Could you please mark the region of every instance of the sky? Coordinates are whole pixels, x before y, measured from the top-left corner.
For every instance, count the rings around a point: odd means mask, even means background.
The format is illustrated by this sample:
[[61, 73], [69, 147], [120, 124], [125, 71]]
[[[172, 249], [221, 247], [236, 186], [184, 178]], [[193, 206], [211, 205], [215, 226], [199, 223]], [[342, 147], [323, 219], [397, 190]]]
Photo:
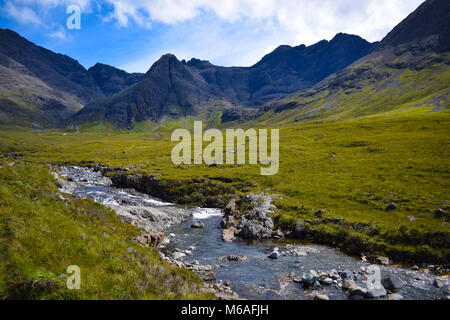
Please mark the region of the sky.
[[[424, 0], [96, 0], [0, 0], [0, 28], [10, 28], [31, 41], [52, 51], [65, 54], [79, 61], [87, 69], [99, 61], [131, 72], [146, 72], [165, 52], [174, 54], [180, 59], [200, 58], [221, 66], [251, 66], [280, 45], [310, 45], [324, 39], [329, 40], [340, 32], [358, 35], [371, 42], [381, 40], [387, 33], [420, 5]], [[80, 28], [72, 28], [77, 19], [72, 19], [79, 8]]]

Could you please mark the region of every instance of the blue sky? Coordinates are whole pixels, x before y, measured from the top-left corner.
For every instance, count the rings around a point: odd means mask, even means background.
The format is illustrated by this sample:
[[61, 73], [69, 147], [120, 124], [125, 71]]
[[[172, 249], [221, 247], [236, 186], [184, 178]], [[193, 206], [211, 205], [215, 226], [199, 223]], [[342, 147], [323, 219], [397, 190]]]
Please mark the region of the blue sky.
[[[12, 29], [33, 42], [56, 52], [66, 54], [77, 60], [87, 68], [98, 62], [109, 64], [133, 72], [146, 72], [163, 53], [173, 53], [180, 59], [198, 58], [208, 60], [217, 65], [230, 66], [250, 66], [281, 44], [296, 45], [304, 44], [309, 45], [324, 39], [330, 40], [337, 32], [356, 34], [370, 41], [381, 40], [390, 30], [423, 2], [422, 0], [219, 0], [23, 0], [0, 0], [0, 27]], [[69, 5], [77, 5], [81, 11], [81, 29], [69, 30], [65, 23], [70, 15], [65, 12]]]

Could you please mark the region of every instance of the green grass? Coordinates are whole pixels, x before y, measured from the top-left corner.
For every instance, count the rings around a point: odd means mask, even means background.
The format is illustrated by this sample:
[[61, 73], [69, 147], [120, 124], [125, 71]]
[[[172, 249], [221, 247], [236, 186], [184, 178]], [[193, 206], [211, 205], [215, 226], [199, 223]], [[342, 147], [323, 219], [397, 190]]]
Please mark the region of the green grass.
[[[173, 165], [170, 158], [171, 149], [177, 143], [169, 141], [168, 135], [160, 132], [146, 133], [88, 132], [64, 135], [59, 131], [44, 131], [38, 134], [5, 128], [0, 139], [0, 153], [17, 152], [24, 154], [18, 161], [34, 164], [71, 164], [92, 162], [110, 166], [131, 166], [130, 172], [156, 176], [171, 200], [186, 204], [224, 205], [232, 194], [260, 191], [284, 195], [278, 202], [279, 211], [273, 216], [279, 225], [289, 229], [298, 220], [309, 221], [313, 241], [338, 246], [353, 254], [366, 250], [381, 254], [388, 254], [402, 261], [436, 261], [448, 264], [450, 241], [449, 221], [434, 216], [434, 211], [439, 208], [449, 210], [450, 171], [449, 162], [450, 115], [448, 111], [429, 112], [426, 107], [403, 110], [397, 110], [354, 119], [286, 125], [280, 127], [280, 172], [274, 176], [261, 176], [259, 166], [243, 165], [228, 165], [212, 168], [205, 165]], [[383, 210], [393, 200], [399, 209], [390, 213]], [[322, 219], [317, 219], [313, 214], [319, 209], [326, 211]]]
[[[211, 298], [197, 293], [202, 284], [198, 277], [186, 270], [177, 268], [167, 264], [161, 260], [155, 249], [142, 247], [130, 240], [141, 232], [138, 228], [122, 223], [114, 212], [90, 200], [84, 200], [66, 195], [67, 201], [60, 200], [54, 179], [45, 167], [27, 164], [18, 164], [0, 168], [0, 298], [5, 299], [188, 299]], [[81, 290], [69, 290], [63, 277], [69, 265], [78, 265], [81, 270]]]

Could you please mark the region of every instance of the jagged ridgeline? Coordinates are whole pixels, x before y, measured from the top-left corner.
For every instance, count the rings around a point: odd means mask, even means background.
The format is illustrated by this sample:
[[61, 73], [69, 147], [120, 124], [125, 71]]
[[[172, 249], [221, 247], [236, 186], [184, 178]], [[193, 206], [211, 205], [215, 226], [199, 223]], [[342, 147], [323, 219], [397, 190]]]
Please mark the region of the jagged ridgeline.
[[387, 35], [380, 43], [370, 43], [357, 36], [339, 33], [330, 41], [323, 40], [311, 46], [281, 46], [250, 67], [221, 67], [202, 60], [179, 61], [174, 55], [165, 54], [144, 74], [133, 74], [99, 63], [87, 70], [71, 57], [51, 52], [30, 42], [11, 30], [0, 29], [0, 123], [42, 127], [68, 127], [110, 124], [122, 129], [134, 129], [138, 123], [149, 121], [163, 125], [171, 120], [186, 124], [183, 119], [194, 118], [216, 124], [254, 120], [258, 123], [286, 123], [319, 119], [333, 119], [349, 118], [414, 107], [429, 107], [436, 111], [445, 110], [448, 103], [449, 73], [449, 2], [444, 0], [430, 0], [425, 2]]

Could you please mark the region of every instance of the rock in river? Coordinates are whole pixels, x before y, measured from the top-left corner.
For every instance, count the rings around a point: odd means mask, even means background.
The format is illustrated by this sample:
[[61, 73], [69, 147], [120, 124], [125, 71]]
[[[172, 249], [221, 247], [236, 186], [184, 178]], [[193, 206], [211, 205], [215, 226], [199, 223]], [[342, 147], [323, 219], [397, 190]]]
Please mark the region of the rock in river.
[[339, 276], [343, 279], [348, 279], [352, 278], [353, 274], [352, 272], [348, 270], [345, 270], [341, 272], [340, 271]]
[[397, 292], [401, 290], [405, 284], [405, 282], [398, 277], [392, 274], [387, 275], [382, 281], [382, 285], [383, 285], [385, 289], [389, 290], [391, 292]]
[[191, 226], [192, 228], [196, 228], [199, 229], [204, 228], [204, 224], [202, 222], [198, 221], [194, 222]]
[[274, 248], [274, 250], [272, 251], [268, 257], [268, 258], [273, 259], [278, 259], [280, 255], [279, 250], [278, 248]]
[[386, 290], [383, 287], [379, 286], [380, 287], [375, 287], [368, 290], [367, 293], [367, 297], [373, 299], [374, 299], [386, 296], [387, 294]]

